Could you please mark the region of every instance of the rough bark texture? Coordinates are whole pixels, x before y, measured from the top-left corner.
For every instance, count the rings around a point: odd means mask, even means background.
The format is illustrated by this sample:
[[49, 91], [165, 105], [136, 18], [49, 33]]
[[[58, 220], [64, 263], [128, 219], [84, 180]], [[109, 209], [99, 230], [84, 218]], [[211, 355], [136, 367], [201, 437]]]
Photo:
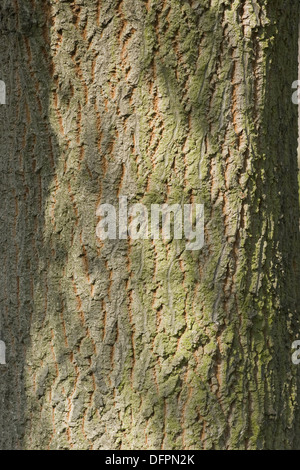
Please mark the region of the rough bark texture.
[[[298, 2], [290, 0], [180, 0], [1, 0], [1, 77], [7, 85], [7, 105], [0, 108], [1, 142], [1, 212], [0, 333], [7, 346], [7, 366], [0, 366], [0, 449], [300, 449], [298, 368], [291, 363], [291, 345], [299, 331], [299, 262], [297, 164], [297, 107], [291, 103], [291, 84], [297, 77]], [[120, 194], [142, 204], [194, 202], [205, 203], [205, 247], [199, 252], [185, 251], [185, 241], [101, 241], [96, 238], [96, 208], [101, 201], [117, 205]]]

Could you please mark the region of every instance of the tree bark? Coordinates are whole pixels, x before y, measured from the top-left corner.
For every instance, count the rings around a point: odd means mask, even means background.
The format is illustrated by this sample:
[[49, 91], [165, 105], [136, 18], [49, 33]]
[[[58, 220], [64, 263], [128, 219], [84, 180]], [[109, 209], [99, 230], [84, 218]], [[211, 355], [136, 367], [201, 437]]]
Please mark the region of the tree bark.
[[[291, 362], [291, 345], [299, 333], [299, 216], [297, 180], [297, 107], [292, 104], [292, 82], [297, 79], [299, 2], [282, 0], [206, 1], [152, 0], [1, 0], [1, 78], [6, 84], [6, 104], [0, 107], [1, 142], [1, 274], [0, 284], [1, 306], [0, 340], [6, 343], [6, 365], [0, 365], [0, 449], [300, 449], [299, 413], [299, 371]], [[204, 203], [205, 209], [205, 245], [201, 251], [185, 251], [185, 240], [97, 240], [97, 208], [100, 203], [117, 204], [120, 195], [144, 204]]]

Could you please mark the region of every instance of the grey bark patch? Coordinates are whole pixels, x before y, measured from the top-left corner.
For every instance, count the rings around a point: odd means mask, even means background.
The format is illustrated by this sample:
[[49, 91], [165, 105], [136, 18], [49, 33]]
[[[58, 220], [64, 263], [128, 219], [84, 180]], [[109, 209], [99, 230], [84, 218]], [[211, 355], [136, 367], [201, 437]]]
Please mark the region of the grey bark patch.
[[5, 106], [6, 102], [6, 86], [4, 82], [2, 81], [0, 81], [0, 104], [4, 104]]
[[0, 341], [0, 364], [5, 365], [6, 365], [6, 346], [4, 342], [2, 341]]

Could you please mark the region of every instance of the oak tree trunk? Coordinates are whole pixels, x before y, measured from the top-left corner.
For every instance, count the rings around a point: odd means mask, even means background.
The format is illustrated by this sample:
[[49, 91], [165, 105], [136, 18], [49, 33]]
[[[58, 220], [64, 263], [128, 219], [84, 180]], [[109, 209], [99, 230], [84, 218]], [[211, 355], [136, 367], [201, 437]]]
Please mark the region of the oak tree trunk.
[[[0, 365], [0, 449], [300, 449], [299, 371], [291, 362], [291, 344], [299, 335], [299, 222], [297, 176], [297, 108], [292, 102], [292, 82], [297, 79], [298, 2], [282, 0], [73, 0], [1, 0], [0, 79], [6, 83], [6, 105], [0, 105], [1, 197], [0, 339], [6, 344], [6, 365]], [[101, 202], [118, 206], [118, 196], [127, 196], [130, 203], [157, 204], [203, 203], [205, 208], [205, 246], [197, 251], [185, 250], [185, 240], [99, 240], [96, 236], [97, 208]]]

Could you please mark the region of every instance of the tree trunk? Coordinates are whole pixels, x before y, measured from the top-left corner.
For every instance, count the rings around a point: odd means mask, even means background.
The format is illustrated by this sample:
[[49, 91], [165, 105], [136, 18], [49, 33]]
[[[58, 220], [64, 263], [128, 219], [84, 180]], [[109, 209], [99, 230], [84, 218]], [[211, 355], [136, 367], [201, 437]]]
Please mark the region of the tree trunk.
[[[297, 176], [297, 108], [292, 102], [292, 82], [297, 79], [298, 2], [279, 0], [184, 0], [1, 0], [1, 79], [6, 83], [6, 105], [1, 105], [1, 228], [1, 309], [0, 338], [6, 345], [6, 365], [0, 365], [0, 448], [10, 449], [300, 449], [298, 368], [291, 362], [291, 344], [299, 335], [299, 222]], [[101, 202], [118, 206], [119, 196], [127, 196], [130, 204], [140, 202], [150, 209], [151, 204], [203, 203], [205, 208], [205, 246], [199, 251], [187, 251], [184, 240], [101, 240], [96, 237], [97, 208]]]

